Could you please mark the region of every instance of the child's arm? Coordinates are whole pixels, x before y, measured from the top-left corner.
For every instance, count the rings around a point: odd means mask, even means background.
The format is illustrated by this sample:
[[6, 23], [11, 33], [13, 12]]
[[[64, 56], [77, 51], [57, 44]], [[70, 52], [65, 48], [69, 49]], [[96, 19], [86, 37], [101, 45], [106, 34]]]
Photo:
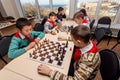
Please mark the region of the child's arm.
[[49, 29], [50, 23], [47, 22], [44, 24], [44, 28], [45, 32], [50, 33], [52, 32], [52, 29]]
[[34, 37], [38, 38], [40, 40], [46, 35], [42, 32], [40, 32], [32, 31], [31, 36]]
[[96, 73], [94, 73], [93, 72], [93, 71], [97, 71], [98, 69], [100, 60], [98, 54], [92, 53], [91, 53], [86, 57], [84, 56], [85, 59], [81, 60], [78, 64], [78, 66], [74, 73], [74, 76], [73, 77], [71, 76], [64, 75], [63, 73], [56, 71], [51, 71], [53, 70], [48, 67], [44, 65], [42, 65], [38, 66], [38, 73], [48, 75], [46, 76], [50, 76], [51, 79], [49, 80], [57, 80], [55, 79], [60, 80], [86, 80], [91, 76], [92, 72], [95, 76]]
[[19, 46], [20, 40], [16, 39], [18, 38], [13, 37], [10, 44], [8, 53], [8, 57], [11, 59], [13, 59], [17, 57], [26, 52], [26, 49], [24, 48], [20, 48]]

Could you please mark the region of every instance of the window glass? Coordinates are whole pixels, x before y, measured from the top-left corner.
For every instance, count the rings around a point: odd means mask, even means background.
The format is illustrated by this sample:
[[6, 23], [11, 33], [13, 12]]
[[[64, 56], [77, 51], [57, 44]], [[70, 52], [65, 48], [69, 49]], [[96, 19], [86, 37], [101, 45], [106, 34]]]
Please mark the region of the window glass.
[[20, 0], [22, 6], [23, 12], [25, 17], [33, 16], [36, 17], [37, 15], [37, 9], [35, 4], [35, 0]]
[[98, 19], [104, 16], [109, 16], [111, 19], [113, 21], [117, 13], [119, 7], [120, 1], [120, 0], [103, 0], [101, 5], [100, 12], [98, 18]]
[[58, 8], [61, 7], [63, 7], [65, 11], [65, 13], [68, 17], [69, 15], [69, 1], [71, 0], [53, 0], [53, 11], [57, 13], [58, 12]]
[[50, 11], [50, 7], [49, 0], [38, 0], [39, 4], [40, 14], [41, 18], [42, 18], [49, 15]]

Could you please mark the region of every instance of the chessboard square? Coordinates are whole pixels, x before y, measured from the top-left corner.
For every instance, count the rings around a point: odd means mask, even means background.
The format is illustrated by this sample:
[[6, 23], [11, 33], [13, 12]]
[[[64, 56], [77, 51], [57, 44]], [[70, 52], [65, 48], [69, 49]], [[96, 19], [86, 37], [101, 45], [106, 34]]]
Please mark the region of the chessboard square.
[[45, 58], [44, 62], [48, 63], [49, 59]]
[[51, 57], [53, 53], [49, 53], [49, 54]]
[[51, 56], [51, 59], [54, 60], [56, 58], [53, 56]]

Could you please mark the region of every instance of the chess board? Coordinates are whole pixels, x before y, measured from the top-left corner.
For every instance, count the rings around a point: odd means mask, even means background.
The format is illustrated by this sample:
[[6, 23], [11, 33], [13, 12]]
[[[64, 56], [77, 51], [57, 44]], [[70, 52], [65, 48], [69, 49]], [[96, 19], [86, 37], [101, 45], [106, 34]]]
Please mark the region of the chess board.
[[64, 63], [66, 58], [68, 47], [68, 42], [64, 43], [55, 42], [47, 40], [43, 40], [43, 42], [38, 44], [30, 54], [29, 52], [29, 58], [33, 60], [41, 62], [47, 64], [61, 68], [65, 67], [64, 66]]

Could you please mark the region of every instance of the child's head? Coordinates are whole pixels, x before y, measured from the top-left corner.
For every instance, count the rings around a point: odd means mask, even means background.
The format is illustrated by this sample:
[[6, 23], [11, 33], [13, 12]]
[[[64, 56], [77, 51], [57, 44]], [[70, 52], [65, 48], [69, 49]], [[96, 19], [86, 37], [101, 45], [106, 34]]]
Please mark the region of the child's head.
[[30, 36], [30, 35], [32, 31], [32, 26], [30, 22], [28, 22], [30, 21], [25, 18], [19, 18], [18, 20], [17, 18], [16, 25], [16, 26], [22, 34], [26, 36]]
[[82, 12], [84, 15], [85, 17], [87, 14], [85, 9], [81, 9], [80, 12]]
[[71, 37], [75, 45], [76, 46], [82, 48], [86, 46], [89, 42], [90, 38], [90, 30], [87, 26], [83, 25], [79, 25], [77, 26], [73, 29], [72, 29], [71, 33]]
[[58, 13], [62, 14], [63, 16], [64, 14], [64, 8], [60, 7], [58, 9]]
[[49, 19], [53, 21], [54, 23], [56, 21], [57, 17], [57, 16], [55, 12], [51, 12], [49, 15]]
[[77, 24], [81, 24], [83, 19], [84, 19], [84, 15], [80, 12], [76, 12], [73, 17], [73, 19]]

